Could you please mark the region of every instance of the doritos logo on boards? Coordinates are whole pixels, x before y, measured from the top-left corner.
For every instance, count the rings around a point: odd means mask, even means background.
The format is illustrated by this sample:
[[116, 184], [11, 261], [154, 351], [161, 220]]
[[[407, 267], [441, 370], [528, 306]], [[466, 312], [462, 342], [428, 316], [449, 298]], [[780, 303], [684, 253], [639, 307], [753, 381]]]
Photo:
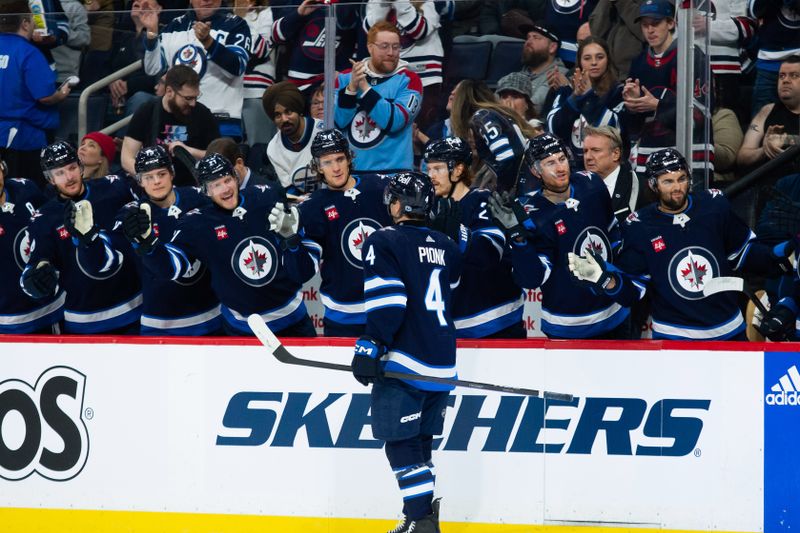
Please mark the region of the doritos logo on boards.
[[214, 228], [216, 233], [216, 236], [217, 240], [221, 240], [226, 239], [229, 237], [226, 227], [223, 225]]
[[566, 225], [565, 224], [563, 220], [559, 220], [555, 222], [555, 227], [558, 234], [559, 235], [564, 235], [567, 231]]
[[653, 248], [656, 253], [660, 252], [666, 249], [666, 246], [662, 237], [663, 236], [659, 236], [651, 240], [651, 243]]
[[335, 206], [329, 206], [324, 209], [325, 214], [328, 220], [331, 221], [337, 220], [339, 218], [339, 214], [338, 211]]

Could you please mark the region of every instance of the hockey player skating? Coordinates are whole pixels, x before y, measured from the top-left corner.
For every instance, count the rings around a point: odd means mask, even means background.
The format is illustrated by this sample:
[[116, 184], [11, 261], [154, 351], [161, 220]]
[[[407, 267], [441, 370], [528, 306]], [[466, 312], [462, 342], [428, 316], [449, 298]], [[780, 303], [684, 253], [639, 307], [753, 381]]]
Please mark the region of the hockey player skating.
[[[284, 198], [282, 189], [259, 185], [240, 192], [231, 162], [218, 154], [211, 154], [198, 161], [196, 168], [198, 181], [213, 203], [190, 211], [180, 219], [172, 236], [156, 236], [149, 216], [142, 217], [140, 225], [125, 225], [126, 236], [137, 245], [144, 265], [157, 276], [177, 280], [193, 271], [197, 258], [211, 271], [211, 287], [220, 301], [225, 330], [232, 335], [249, 335], [250, 331], [245, 318], [252, 313], [258, 313], [274, 332], [283, 336], [315, 336], [315, 331], [303, 304], [301, 285], [314, 274], [316, 262], [299, 238], [285, 239], [268, 230], [268, 215], [275, 204]], [[307, 266], [300, 271], [283, 267], [284, 254], [302, 254]]]
[[742, 220], [737, 217], [720, 191], [713, 189], [696, 193], [689, 193], [690, 168], [681, 154], [674, 149], [668, 148], [651, 154], [646, 165], [648, 185], [657, 195], [658, 201], [630, 215], [623, 228], [623, 249], [614, 264], [592, 253], [570, 254], [570, 269], [575, 278], [592, 286], [596, 291], [612, 297], [624, 305], [630, 305], [650, 289], [652, 293], [653, 338], [696, 340], [745, 340], [745, 324], [734, 292], [722, 292], [706, 297], [703, 292], [704, 285], [712, 278], [732, 275], [734, 269], [774, 275], [785, 271], [793, 247], [784, 242], [772, 248], [755, 241], [755, 235]]
[[63, 305], [66, 297], [63, 290], [42, 300], [34, 300], [24, 293], [19, 284], [12, 281], [18, 278], [27, 264], [30, 257], [30, 238], [27, 229], [33, 213], [46, 201], [37, 185], [32, 181], [25, 179], [8, 177], [8, 168], [4, 161], [0, 160], [0, 269], [8, 280], [0, 286], [0, 333], [18, 334], [27, 333], [60, 333], [59, 323], [63, 317]]
[[21, 277], [21, 283], [26, 293], [35, 298], [49, 298], [62, 287], [67, 293], [64, 305], [65, 330], [69, 333], [99, 333], [136, 334], [139, 330], [142, 296], [131, 248], [123, 239], [107, 232], [112, 229], [118, 211], [134, 198], [129, 186], [123, 179], [113, 175], [84, 182], [82, 165], [74, 147], [67, 142], [59, 141], [42, 149], [41, 164], [46, 178], [58, 193], [35, 214], [29, 228], [31, 257]]
[[619, 239], [619, 230], [611, 209], [611, 202], [602, 178], [589, 171], [571, 172], [568, 147], [559, 139], [547, 133], [531, 140], [526, 152], [526, 158], [533, 174], [540, 180], [541, 189], [519, 198], [528, 216], [524, 216], [518, 205], [515, 213], [514, 202], [501, 201], [497, 195], [489, 205], [493, 216], [512, 244], [511, 249], [515, 280], [523, 287], [543, 289], [541, 330], [550, 338], [582, 339], [599, 338], [626, 338], [630, 336], [628, 320], [629, 310], [603, 294], [597, 294], [574, 283], [568, 267], [567, 254], [592, 250], [604, 258], [611, 258]]
[[[193, 264], [191, 269], [176, 280], [166, 279], [155, 276], [146, 268], [139, 268], [144, 301], [141, 322], [141, 333], [145, 335], [205, 335], [221, 331], [222, 326], [219, 302], [211, 288], [209, 271], [199, 260]], [[127, 204], [118, 217], [122, 222], [122, 232], [135, 234], [140, 224], [149, 224], [148, 215], [152, 220], [154, 236], [171, 236], [177, 227], [179, 220], [192, 210], [210, 204], [209, 199], [191, 187], [173, 188], [175, 172], [171, 158], [163, 146], [142, 148], [135, 157], [136, 178], [146, 195], [146, 199]], [[146, 204], [149, 214], [140, 208]], [[134, 247], [139, 245], [134, 238]]]
[[378, 230], [368, 237], [364, 249], [364, 288], [367, 317], [366, 334], [357, 340], [352, 366], [353, 375], [362, 384], [374, 383], [371, 393], [372, 430], [375, 438], [385, 441], [385, 451], [403, 497], [403, 518], [393, 533], [438, 533], [438, 500], [433, 500], [434, 486], [433, 465], [431, 461], [433, 435], [441, 434], [450, 387], [408, 380], [381, 378], [383, 369], [451, 378], [456, 376], [455, 361], [455, 331], [451, 314], [452, 289], [458, 285], [461, 259], [458, 246], [443, 234], [426, 228], [434, 201], [434, 190], [428, 177], [417, 172], [407, 172], [392, 176], [383, 199], [396, 225]]
[[470, 189], [473, 177], [470, 167], [472, 160], [471, 150], [467, 142], [458, 137], [447, 137], [429, 142], [424, 153], [428, 174], [431, 179], [437, 197], [457, 203], [462, 223], [471, 230], [473, 237], [465, 260], [461, 281], [453, 296], [452, 314], [458, 337], [471, 338], [525, 338], [526, 334], [522, 321], [523, 301], [521, 288], [512, 280], [510, 259], [505, 254], [505, 235], [491, 222], [486, 203], [491, 193], [486, 190]]
[[[356, 337], [363, 334], [366, 321], [364, 306], [362, 254], [364, 242], [369, 235], [392, 222], [381, 202], [386, 180], [376, 175], [364, 174], [356, 177], [351, 174], [353, 157], [347, 139], [339, 130], [331, 129], [318, 133], [311, 144], [312, 167], [326, 187], [317, 190], [306, 200], [299, 205], [300, 224], [308, 238], [316, 242], [322, 250], [320, 297], [325, 308], [324, 331], [326, 336], [347, 336]], [[273, 211], [275, 223], [271, 229], [277, 230], [288, 213], [279, 205]]]

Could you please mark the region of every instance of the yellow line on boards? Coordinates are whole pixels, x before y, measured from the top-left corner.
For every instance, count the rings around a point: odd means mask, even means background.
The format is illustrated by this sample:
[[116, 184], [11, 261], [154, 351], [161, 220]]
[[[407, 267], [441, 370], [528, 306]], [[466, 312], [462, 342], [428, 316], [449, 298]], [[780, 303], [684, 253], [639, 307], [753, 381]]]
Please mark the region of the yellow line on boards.
[[[374, 533], [391, 529], [396, 523], [388, 520], [244, 515], [78, 510], [0, 508], [0, 529], [4, 533]], [[447, 522], [442, 524], [443, 533], [588, 533], [593, 530], [611, 533], [700, 533], [681, 530], [671, 530], [640, 528], [550, 525], [531, 525], [460, 523]]]

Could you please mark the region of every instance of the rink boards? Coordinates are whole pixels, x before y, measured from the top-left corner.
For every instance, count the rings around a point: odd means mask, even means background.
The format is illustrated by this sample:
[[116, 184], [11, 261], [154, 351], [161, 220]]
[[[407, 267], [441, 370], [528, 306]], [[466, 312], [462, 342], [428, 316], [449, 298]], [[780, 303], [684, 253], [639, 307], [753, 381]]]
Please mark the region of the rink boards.
[[[368, 393], [348, 373], [281, 365], [254, 341], [164, 341], [140, 339], [65, 339], [59, 343], [23, 337], [0, 339], [0, 531], [6, 532], [57, 532], [380, 532], [392, 525], [399, 512], [399, 493], [380, 445], [370, 434]], [[800, 428], [798, 345], [757, 345], [742, 343], [592, 343], [535, 341], [464, 343], [459, 350], [459, 376], [464, 379], [574, 393], [571, 404], [459, 388], [452, 396], [443, 437], [437, 441], [434, 458], [445, 533], [567, 531], [603, 527], [605, 532], [642, 530], [775, 532], [800, 527], [800, 461], [795, 450]], [[349, 362], [353, 345], [345, 340], [286, 342], [296, 356]]]

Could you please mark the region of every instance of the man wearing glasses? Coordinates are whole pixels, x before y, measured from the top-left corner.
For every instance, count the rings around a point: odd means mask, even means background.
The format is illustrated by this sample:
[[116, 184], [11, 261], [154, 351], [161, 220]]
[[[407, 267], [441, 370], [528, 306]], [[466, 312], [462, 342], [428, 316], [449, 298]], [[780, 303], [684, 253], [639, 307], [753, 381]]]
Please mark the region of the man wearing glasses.
[[[189, 67], [178, 65], [168, 70], [165, 79], [165, 92], [163, 97], [144, 104], [134, 113], [124, 139], [121, 158], [123, 168], [131, 175], [135, 175], [135, 156], [143, 146], [165, 145], [171, 154], [177, 146], [185, 148], [195, 159], [202, 159], [206, 154], [205, 150], [209, 143], [220, 136], [219, 127], [211, 111], [198, 100], [201, 95], [199, 88], [200, 83], [199, 76]], [[189, 168], [183, 165], [176, 165], [175, 183], [179, 186], [196, 184]]]
[[334, 122], [336, 127], [346, 132], [355, 155], [354, 166], [357, 171], [381, 171], [386, 172], [412, 169], [413, 163], [412, 140], [412, 124], [419, 111], [422, 99], [422, 84], [418, 75], [408, 68], [408, 64], [400, 59], [400, 33], [396, 26], [386, 21], [380, 21], [370, 28], [367, 38], [369, 57], [354, 63], [352, 69], [341, 74], [337, 79]]

